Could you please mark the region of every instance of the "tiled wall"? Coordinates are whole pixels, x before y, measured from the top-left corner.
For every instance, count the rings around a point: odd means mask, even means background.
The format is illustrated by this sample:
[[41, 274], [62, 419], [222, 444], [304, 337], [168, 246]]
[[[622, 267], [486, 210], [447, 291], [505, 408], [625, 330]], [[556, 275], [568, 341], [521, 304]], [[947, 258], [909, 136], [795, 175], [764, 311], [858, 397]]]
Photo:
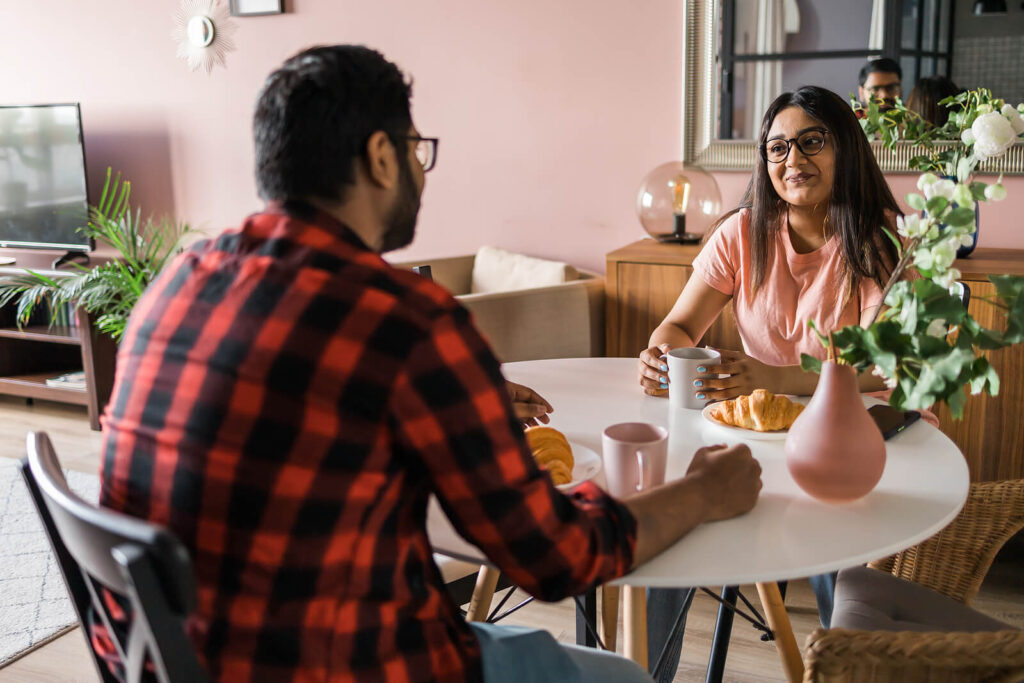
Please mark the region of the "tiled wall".
[[953, 68], [952, 78], [956, 84], [964, 88], [985, 87], [991, 90], [995, 96], [1000, 97], [1014, 105], [1024, 101], [1024, 67], [1020, 58], [1024, 51], [1024, 35], [1010, 36], [957, 38], [954, 43]]

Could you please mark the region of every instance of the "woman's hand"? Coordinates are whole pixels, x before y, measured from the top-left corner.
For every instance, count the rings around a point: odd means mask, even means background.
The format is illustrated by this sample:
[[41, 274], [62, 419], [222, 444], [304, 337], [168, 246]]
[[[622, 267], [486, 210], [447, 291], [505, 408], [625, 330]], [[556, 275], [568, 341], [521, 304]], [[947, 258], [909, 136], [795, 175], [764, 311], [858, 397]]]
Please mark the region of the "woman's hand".
[[672, 347], [667, 342], [658, 346], [649, 348], [641, 352], [638, 363], [639, 375], [639, 380], [645, 394], [652, 395], [668, 395], [668, 370], [667, 363], [662, 356]]
[[506, 380], [506, 384], [516, 418], [525, 426], [535, 426], [539, 423], [549, 423], [548, 413], [554, 411], [549, 402], [529, 387]]
[[693, 389], [698, 399], [705, 400], [724, 400], [751, 393], [754, 389], [763, 388], [778, 393], [778, 368], [767, 365], [748, 356], [741, 352], [717, 349], [721, 355], [721, 364], [703, 366], [704, 372], [699, 371]]

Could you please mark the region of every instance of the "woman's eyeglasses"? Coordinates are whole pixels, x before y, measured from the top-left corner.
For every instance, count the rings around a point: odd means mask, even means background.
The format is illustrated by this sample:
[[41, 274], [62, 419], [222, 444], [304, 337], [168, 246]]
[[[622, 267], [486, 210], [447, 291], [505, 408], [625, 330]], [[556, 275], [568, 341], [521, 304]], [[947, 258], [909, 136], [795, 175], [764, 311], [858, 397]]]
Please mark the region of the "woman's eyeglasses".
[[762, 155], [768, 163], [781, 163], [788, 158], [792, 146], [794, 143], [804, 156], [813, 156], [821, 152], [824, 147], [828, 131], [824, 129], [811, 129], [803, 132], [795, 138], [783, 139], [773, 139], [759, 145]]
[[416, 141], [415, 154], [418, 160], [421, 164], [424, 172], [430, 171], [436, 163], [439, 138], [429, 138], [411, 135], [403, 135], [407, 139]]

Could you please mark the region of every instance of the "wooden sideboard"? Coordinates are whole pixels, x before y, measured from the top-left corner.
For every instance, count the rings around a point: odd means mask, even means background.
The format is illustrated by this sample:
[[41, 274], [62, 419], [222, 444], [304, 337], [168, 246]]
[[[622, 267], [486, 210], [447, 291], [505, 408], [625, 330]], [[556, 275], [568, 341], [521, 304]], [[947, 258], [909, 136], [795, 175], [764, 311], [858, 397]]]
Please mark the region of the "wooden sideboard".
[[[651, 333], [669, 311], [686, 281], [693, 274], [692, 261], [701, 248], [695, 245], [662, 244], [650, 239], [642, 239], [607, 254], [606, 289], [606, 343], [608, 356], [636, 356], [646, 346]], [[944, 404], [936, 410], [942, 430], [956, 442], [966, 457], [972, 481], [1024, 478], [1024, 344], [987, 354], [1001, 379], [1000, 396], [970, 396], [963, 420], [953, 420]], [[971, 257], [956, 262], [971, 290], [970, 312], [980, 324], [1002, 329], [1001, 313], [980, 299], [994, 294], [994, 286], [986, 279], [989, 274], [1024, 275], [1024, 250], [978, 248]], [[700, 341], [722, 348], [742, 349], [730, 305]]]

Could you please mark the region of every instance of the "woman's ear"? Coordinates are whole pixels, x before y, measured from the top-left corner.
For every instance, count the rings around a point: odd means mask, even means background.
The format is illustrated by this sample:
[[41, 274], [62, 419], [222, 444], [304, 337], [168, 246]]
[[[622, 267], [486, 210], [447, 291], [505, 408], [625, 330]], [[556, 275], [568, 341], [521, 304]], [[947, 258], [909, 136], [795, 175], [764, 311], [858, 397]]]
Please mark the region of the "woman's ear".
[[384, 189], [391, 189], [398, 185], [399, 169], [397, 158], [397, 151], [389, 136], [383, 131], [375, 131], [369, 138], [366, 144], [364, 159], [367, 167], [367, 174], [370, 182]]

